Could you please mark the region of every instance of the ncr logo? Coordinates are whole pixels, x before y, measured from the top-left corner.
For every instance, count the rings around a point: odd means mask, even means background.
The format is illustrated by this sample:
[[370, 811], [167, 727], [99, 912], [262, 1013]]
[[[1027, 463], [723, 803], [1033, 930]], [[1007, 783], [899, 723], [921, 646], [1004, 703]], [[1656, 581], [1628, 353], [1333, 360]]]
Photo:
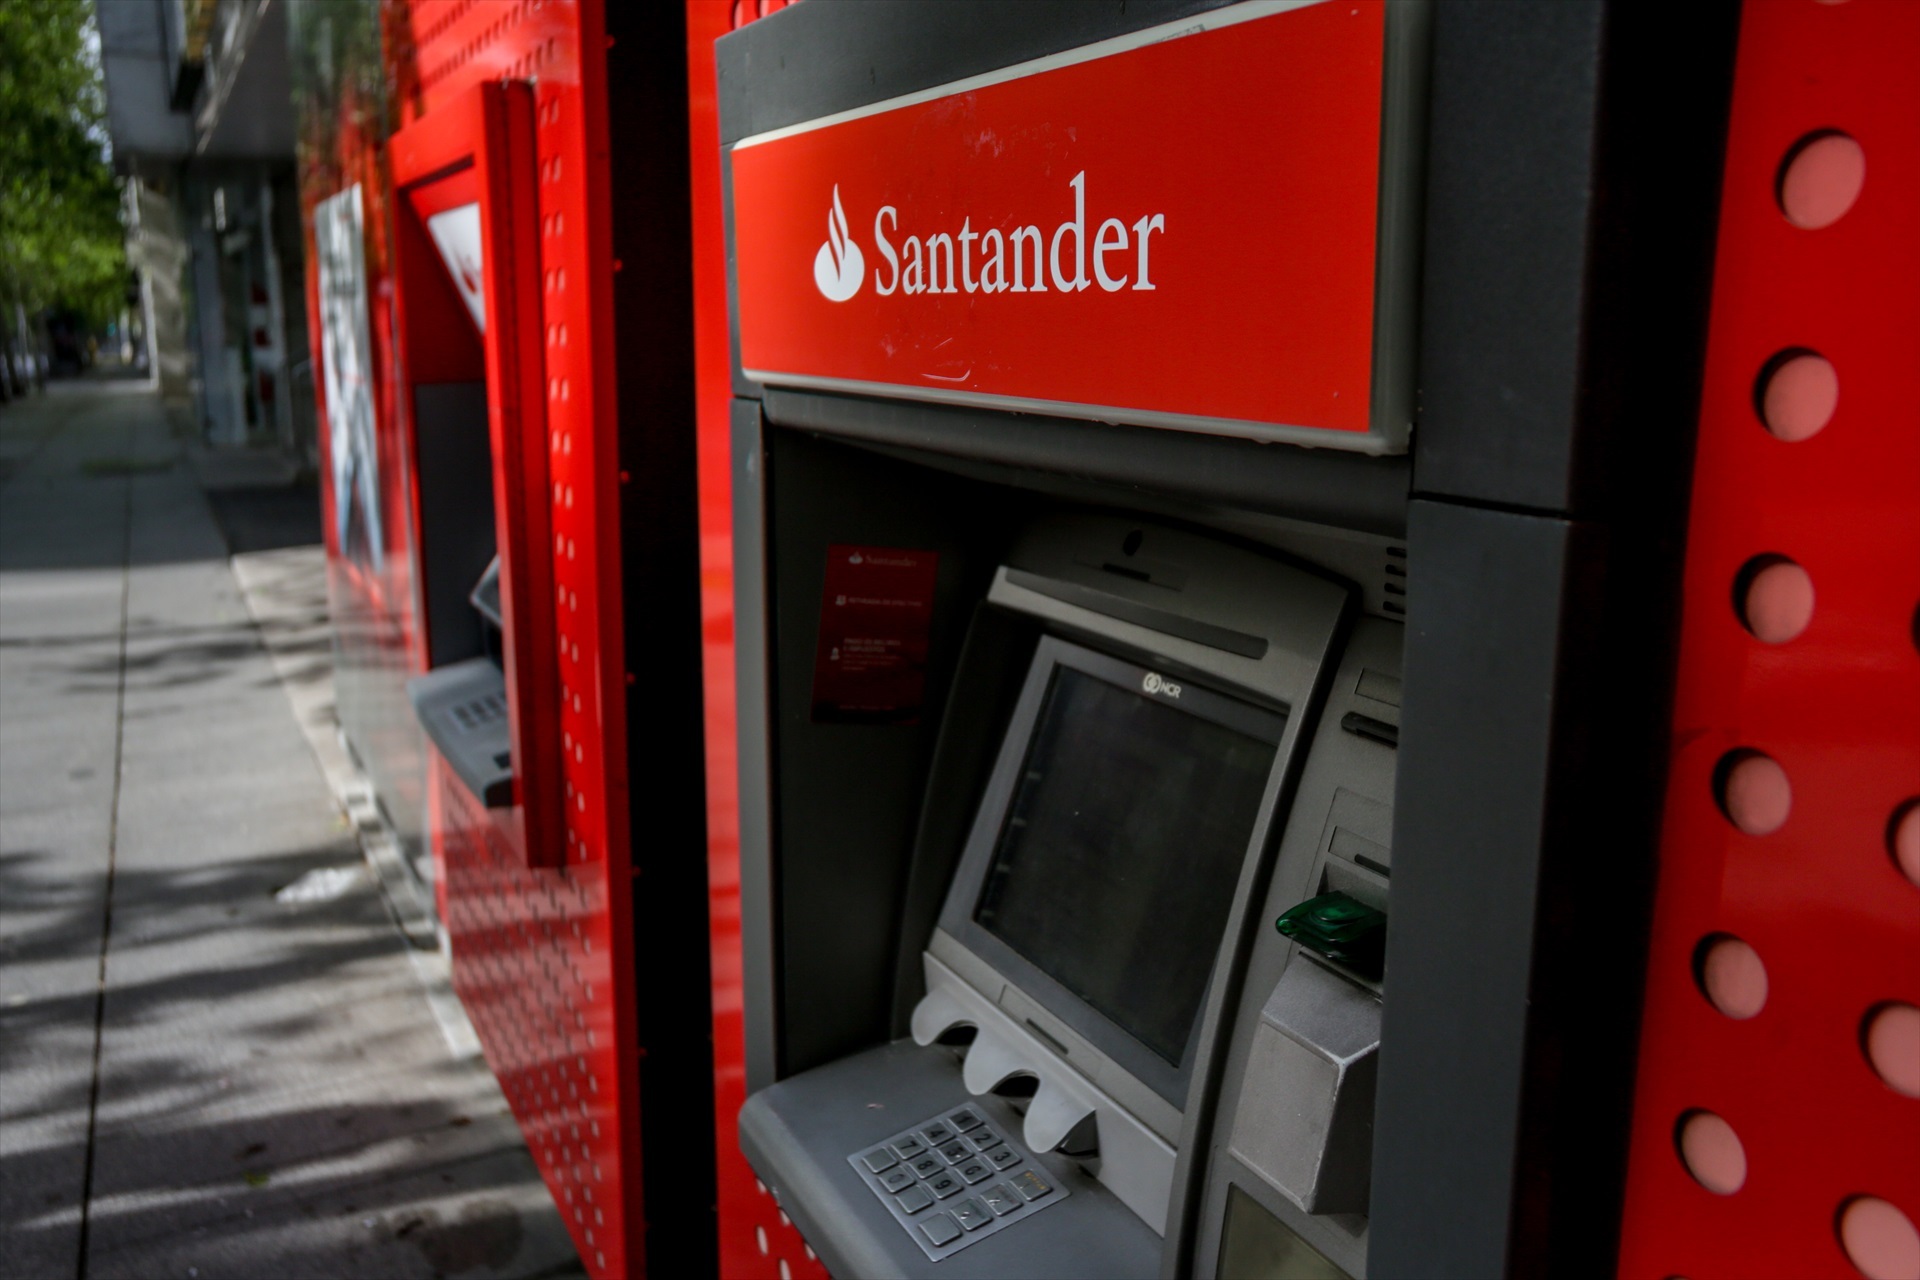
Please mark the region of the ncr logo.
[[1174, 699], [1180, 699], [1183, 690], [1182, 686], [1167, 679], [1155, 672], [1147, 672], [1141, 683], [1142, 690], [1149, 695], [1161, 695]]
[[836, 303], [847, 301], [859, 291], [865, 275], [864, 257], [860, 248], [849, 236], [847, 223], [837, 184], [833, 187], [832, 204], [828, 217], [828, 240], [820, 246], [814, 261], [814, 276], [817, 287], [827, 299]]

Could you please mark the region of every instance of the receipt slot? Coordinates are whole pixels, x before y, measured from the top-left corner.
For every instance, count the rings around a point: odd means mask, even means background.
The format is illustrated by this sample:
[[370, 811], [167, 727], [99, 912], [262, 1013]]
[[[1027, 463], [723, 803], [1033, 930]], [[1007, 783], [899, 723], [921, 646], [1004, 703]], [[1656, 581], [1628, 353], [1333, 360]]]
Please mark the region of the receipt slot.
[[394, 184], [403, 380], [414, 425], [420, 527], [420, 591], [430, 670], [408, 684], [409, 698], [447, 769], [497, 820], [529, 867], [561, 862], [558, 671], [540, 321], [533, 98], [524, 82], [483, 83], [393, 135], [389, 145]]
[[[838, 1275], [1314, 1277], [1600, 1273], [1617, 1238], [1643, 933], [1660, 811], [1688, 442], [1697, 387], [1729, 22], [1657, 31], [1624, 7], [1226, 2], [1014, 7], [984, 2], [917, 6], [792, 5], [717, 43], [733, 333], [731, 449], [745, 1099], [738, 1148], [826, 1268]], [[1660, 417], [1659, 433], [1622, 430], [1624, 404]]]

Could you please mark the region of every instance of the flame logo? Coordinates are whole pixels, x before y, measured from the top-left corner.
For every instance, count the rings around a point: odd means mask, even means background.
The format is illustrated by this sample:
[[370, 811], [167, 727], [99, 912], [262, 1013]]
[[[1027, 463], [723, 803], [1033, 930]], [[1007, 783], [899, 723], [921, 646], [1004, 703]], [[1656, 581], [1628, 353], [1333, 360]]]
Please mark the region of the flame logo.
[[477, 264], [463, 253], [459, 256], [460, 282], [465, 292], [477, 297], [483, 292], [483, 278]]
[[861, 249], [850, 238], [837, 184], [833, 188], [832, 205], [828, 218], [828, 240], [819, 247], [814, 263], [814, 274], [817, 287], [826, 298], [834, 302], [845, 302], [857, 293], [864, 279], [864, 259]]

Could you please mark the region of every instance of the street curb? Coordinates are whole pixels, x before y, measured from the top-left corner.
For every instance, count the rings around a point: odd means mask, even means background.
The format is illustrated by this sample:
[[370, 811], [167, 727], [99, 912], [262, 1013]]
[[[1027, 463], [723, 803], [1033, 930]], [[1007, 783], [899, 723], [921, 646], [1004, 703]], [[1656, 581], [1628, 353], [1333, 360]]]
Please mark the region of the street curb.
[[324, 549], [316, 546], [248, 553], [230, 557], [229, 564], [239, 592], [332, 796], [356, 833], [364, 857], [373, 872], [390, 915], [407, 945], [408, 957], [447, 1045], [456, 1058], [479, 1057], [482, 1046], [452, 986], [449, 942], [426, 900], [428, 892], [407, 866], [398, 837], [380, 809], [372, 783], [354, 759], [335, 715], [331, 658], [321, 665], [298, 646], [328, 629], [323, 605], [316, 616], [313, 581], [325, 573]]

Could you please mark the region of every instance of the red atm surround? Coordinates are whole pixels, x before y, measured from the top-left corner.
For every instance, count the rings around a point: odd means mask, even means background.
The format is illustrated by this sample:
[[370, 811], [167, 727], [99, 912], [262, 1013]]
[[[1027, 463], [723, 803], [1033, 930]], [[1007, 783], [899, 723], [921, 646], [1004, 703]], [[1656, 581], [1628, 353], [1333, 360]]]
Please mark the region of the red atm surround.
[[533, 94], [523, 82], [475, 84], [460, 97], [395, 134], [388, 145], [398, 205], [399, 315], [406, 361], [402, 381], [407, 393], [438, 379], [471, 374], [460, 354], [467, 346], [446, 330], [471, 323], [460, 307], [447, 307], [446, 271], [427, 233], [428, 218], [469, 205], [478, 205], [485, 323], [481, 338], [493, 472], [494, 522], [499, 553], [505, 672], [515, 792], [505, 834], [528, 866], [553, 866], [562, 862], [558, 661], [552, 564], [556, 554], [551, 526], [540, 324], [537, 212], [534, 207]]
[[[1434, 6], [1445, 38], [1432, 101], [1411, 613], [1434, 639], [1408, 685], [1426, 684], [1426, 706], [1409, 715], [1408, 754], [1427, 754], [1409, 825], [1404, 990], [1447, 1015], [1425, 1019], [1402, 1001], [1401, 1061], [1390, 1117], [1396, 1274], [1710, 1271], [1732, 1255], [1804, 1258], [1803, 1269], [1853, 1274], [1839, 1252], [1838, 1215], [1867, 1195], [1894, 1201], [1916, 1222], [1911, 1177], [1847, 1158], [1863, 1144], [1906, 1133], [1901, 1103], [1866, 1074], [1857, 1011], [1777, 991], [1779, 1017], [1720, 1023], [1687, 961], [1703, 932], [1744, 913], [1773, 934], [1790, 976], [1913, 1001], [1886, 914], [1912, 900], [1890, 856], [1888, 820], [1913, 816], [1911, 727], [1887, 716], [1887, 690], [1911, 687], [1917, 606], [1911, 561], [1911, 470], [1886, 430], [1844, 406], [1890, 403], [1889, 342], [1905, 331], [1912, 310], [1866, 283], [1904, 279], [1891, 217], [1911, 205], [1910, 132], [1902, 81], [1873, 52], [1911, 47], [1894, 0], [1702, 5], [1691, 22], [1639, 17], [1628, 5]], [[1676, 681], [1682, 711], [1710, 704], [1711, 733], [1733, 734], [1746, 724], [1803, 758], [1809, 812], [1843, 813], [1845, 830], [1799, 828], [1766, 847], [1722, 856], [1724, 815], [1715, 806], [1700, 746], [1666, 699]], [[1822, 608], [1849, 631], [1820, 629], [1797, 648], [1754, 650], [1728, 603], [1738, 560], [1722, 557], [1792, 550], [1752, 541], [1766, 528], [1822, 554]], [[808, 89], [940, 49], [964, 58], [967, 32], [837, 58], [850, 46], [846, 8], [805, 5], [736, 39], [741, 86], [761, 67], [825, 67]], [[1845, 393], [1824, 438], [1784, 449], [1752, 421], [1755, 373], [1769, 354], [1816, 334], [1852, 361], [1839, 366]], [[1782, 155], [1816, 129], [1845, 128], [1870, 158], [1859, 218], [1820, 235], [1782, 226], [1773, 188]], [[1745, 1105], [1754, 1164], [1745, 1191], [1718, 1198], [1680, 1165], [1674, 1124], [1690, 1107]], [[1546, 670], [1558, 710], [1532, 744], [1489, 751], [1529, 697], [1528, 632], [1586, 632], [1597, 644], [1568, 644]], [[794, 428], [834, 426], [833, 408], [798, 380], [767, 379], [765, 419]], [[1870, 645], [1886, 678], [1833, 684], [1821, 705], [1861, 717], [1845, 745], [1809, 702]], [[1726, 233], [1766, 228], [1761, 258], [1712, 254], [1724, 146]], [[1713, 342], [1764, 327], [1752, 361], [1701, 364], [1713, 272]], [[829, 242], [830, 174], [795, 200], [797, 235]], [[750, 651], [749, 613], [708, 615], [710, 649]], [[1729, 135], [1727, 77], [1738, 27], [1744, 79], [1757, 56], [1779, 82], [1735, 92]], [[714, 719], [739, 720], [742, 757], [759, 731], [743, 686], [715, 698]], [[1767, 1056], [1777, 1036], [1819, 1031], [1807, 1061], [1778, 1067]], [[1632, 1097], [1647, 927], [1653, 930], [1639, 1099]], [[1780, 1193], [1798, 1170], [1849, 1183], [1790, 1204]], [[1835, 1110], [1798, 1102], [1759, 1106], [1794, 1080], [1812, 1080]], [[1440, 555], [1442, 543], [1469, 536], [1504, 539], [1497, 555]], [[1493, 797], [1555, 771], [1529, 813]], [[1868, 952], [1844, 966], [1839, 939], [1873, 916]], [[1663, 848], [1655, 866], [1669, 749], [1668, 831], [1709, 835]], [[1613, 771], [1565, 766], [1587, 759], [1648, 762], [1653, 783], [1621, 763]], [[1684, 518], [1697, 417], [1700, 444], [1690, 529]], [[763, 1255], [791, 1247], [739, 1217]], [[1847, 858], [1848, 904], [1821, 859]], [[804, 121], [755, 115], [743, 135]], [[742, 579], [757, 571], [750, 538], [737, 542]], [[716, 912], [716, 954], [741, 926]], [[936, 70], [895, 92], [959, 81]], [[842, 428], [880, 438], [881, 415]], [[1872, 1114], [1876, 1123], [1848, 1128], [1827, 1119]], [[1879, 297], [1868, 311], [1840, 315], [1854, 298]], [[735, 519], [750, 473], [735, 472]]]
[[[1920, 827], [1920, 456], [1914, 352], [1920, 345], [1920, 85], [1910, 67], [1920, 43], [1920, 8], [1903, 0], [1859, 0], [1843, 5], [1759, 2], [1744, 7], [1733, 88], [1687, 552], [1673, 740], [1649, 950], [1618, 1277], [1896, 1274], [1904, 1216], [1909, 1276], [1920, 1263], [1920, 1104], [1911, 1075], [1920, 1051], [1892, 1047], [1891, 1027], [1920, 1020], [1920, 868], [1911, 851]], [[1781, 180], [1802, 145], [1839, 131], [1859, 145], [1865, 176], [1851, 205], [1827, 226], [1801, 226], [1784, 215]], [[1814, 349], [1838, 374], [1830, 421], [1803, 439], [1764, 426], [1765, 378], [1783, 349]], [[1750, 631], [1733, 605], [1746, 567], [1768, 555], [1790, 557], [1812, 581], [1812, 610], [1803, 632], [1771, 643]], [[1744, 752], [1767, 756], [1780, 768], [1791, 802], [1779, 828], [1761, 834], [1735, 827], [1716, 792], [1716, 774]], [[1712, 1189], [1688, 1167], [1688, 1125], [1716, 1116], [1738, 1143], [1745, 1179]], [[1757, 1007], [1721, 1008], [1702, 972], [1729, 942], [1763, 971]]]
[[[364, 190], [382, 435], [399, 460], [383, 473], [404, 513], [386, 526], [412, 537], [401, 596], [413, 637], [407, 676], [433, 665], [429, 545], [445, 523], [427, 482], [432, 441], [419, 390], [460, 382], [475, 407], [484, 382], [493, 421], [472, 409], [473, 436], [515, 446], [519, 477], [483, 472], [457, 512], [478, 514], [521, 559], [514, 592], [519, 720], [515, 756], [548, 772], [551, 804], [488, 810], [437, 760], [426, 802], [456, 988], [587, 1271], [595, 1276], [713, 1273], [711, 1081], [698, 681], [642, 681], [635, 673], [698, 671], [698, 549], [694, 505], [684, 14], [678, 6], [607, 6], [597, 1], [335, 0], [325, 20], [296, 27], [296, 51], [308, 67], [336, 67], [303, 102], [303, 132], [318, 146], [342, 146]], [[486, 199], [493, 268], [487, 327], [516, 301], [523, 310], [511, 342], [483, 341], [424, 226], [425, 218]], [[397, 678], [367, 697], [382, 720], [421, 737]]]

